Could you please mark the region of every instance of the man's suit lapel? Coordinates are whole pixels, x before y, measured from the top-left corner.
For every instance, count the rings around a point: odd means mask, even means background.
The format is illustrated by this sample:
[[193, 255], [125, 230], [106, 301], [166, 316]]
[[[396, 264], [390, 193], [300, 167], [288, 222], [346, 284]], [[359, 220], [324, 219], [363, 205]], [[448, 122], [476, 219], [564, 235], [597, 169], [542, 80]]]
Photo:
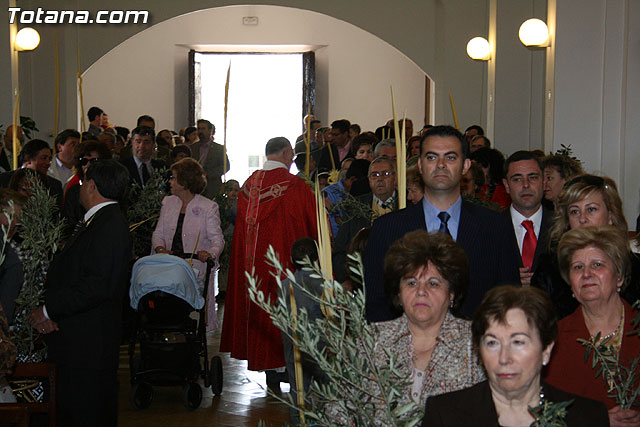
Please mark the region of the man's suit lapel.
[[[510, 234], [510, 239], [513, 249], [516, 253], [519, 261], [519, 267], [523, 267], [522, 258], [519, 247], [515, 231], [511, 214], [510, 207], [504, 211], [504, 215], [508, 218]], [[537, 256], [539, 244], [536, 248], [536, 252], [534, 258], [534, 266], [535, 264], [535, 260]]]
[[474, 229], [473, 222], [471, 219], [473, 217], [472, 206], [467, 202], [462, 200], [461, 210], [456, 241], [469, 253], [469, 249], [473, 247], [479, 237], [480, 233]]
[[534, 272], [537, 267], [539, 259], [541, 254], [545, 252], [548, 244], [549, 230], [552, 224], [553, 216], [553, 212], [550, 210], [543, 207], [543, 215], [539, 234], [533, 261], [532, 269]]

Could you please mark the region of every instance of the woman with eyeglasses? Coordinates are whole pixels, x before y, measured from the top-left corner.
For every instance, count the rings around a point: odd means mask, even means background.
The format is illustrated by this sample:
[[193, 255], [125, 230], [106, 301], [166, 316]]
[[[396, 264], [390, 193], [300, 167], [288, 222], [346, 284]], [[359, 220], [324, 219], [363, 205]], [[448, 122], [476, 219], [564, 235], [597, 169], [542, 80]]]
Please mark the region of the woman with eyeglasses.
[[[205, 271], [205, 262], [211, 258], [216, 264], [214, 271], [217, 266], [217, 260], [224, 247], [224, 239], [220, 224], [219, 208], [216, 203], [200, 194], [206, 187], [207, 182], [205, 172], [199, 163], [191, 158], [185, 158], [171, 165], [171, 174], [170, 179], [171, 195], [164, 198], [162, 202], [162, 207], [156, 228], [152, 236], [152, 253], [194, 253], [198, 258], [193, 260], [193, 267], [198, 271], [200, 279], [204, 277]], [[215, 295], [214, 276], [212, 273], [209, 284], [207, 299], [207, 331], [217, 329], [217, 319], [215, 315]]]
[[[564, 187], [557, 199], [553, 223], [550, 229], [549, 239], [550, 245], [546, 253], [542, 255], [539, 266], [534, 275], [531, 284], [544, 290], [551, 296], [560, 319], [570, 314], [578, 307], [578, 303], [564, 279], [558, 266], [556, 251], [558, 243], [564, 234], [570, 230], [592, 226], [612, 225], [621, 231], [627, 233], [627, 223], [623, 213], [622, 204], [615, 182], [610, 178], [587, 174], [583, 174], [575, 177], [566, 182]], [[635, 302], [640, 296], [638, 283], [640, 279], [640, 258], [629, 250], [629, 258], [632, 268], [631, 278], [628, 285], [621, 294], [624, 299], [631, 303]]]
[[75, 173], [64, 185], [66, 185], [63, 199], [62, 210], [62, 215], [67, 221], [68, 231], [72, 230], [77, 222], [83, 218], [86, 211], [82, 206], [79, 199], [80, 185], [86, 171], [91, 163], [100, 159], [112, 159], [112, 154], [106, 143], [97, 141], [88, 141], [78, 145], [74, 151], [74, 167]]

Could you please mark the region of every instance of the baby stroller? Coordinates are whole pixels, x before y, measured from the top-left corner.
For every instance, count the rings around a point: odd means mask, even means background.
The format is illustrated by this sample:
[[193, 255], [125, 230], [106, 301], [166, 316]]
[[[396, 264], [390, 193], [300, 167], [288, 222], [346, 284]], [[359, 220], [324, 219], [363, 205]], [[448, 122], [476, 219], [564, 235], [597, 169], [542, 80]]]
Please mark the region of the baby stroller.
[[[191, 258], [192, 254], [171, 255], [157, 254], [139, 259], [133, 266], [130, 291], [131, 306], [137, 311], [129, 346], [129, 355], [132, 387], [130, 397], [131, 405], [136, 409], [146, 409], [151, 405], [153, 398], [153, 386], [183, 386], [183, 404], [189, 411], [199, 407], [203, 393], [197, 379], [203, 378], [205, 387], [211, 386], [213, 394], [218, 395], [222, 392], [222, 361], [217, 355], [208, 360], [205, 327], [206, 309], [205, 298], [214, 261], [208, 259], [204, 284], [200, 285], [192, 268], [184, 258]], [[190, 313], [195, 310], [199, 311], [198, 320], [191, 318]], [[136, 343], [140, 343], [140, 355], [134, 355]]]

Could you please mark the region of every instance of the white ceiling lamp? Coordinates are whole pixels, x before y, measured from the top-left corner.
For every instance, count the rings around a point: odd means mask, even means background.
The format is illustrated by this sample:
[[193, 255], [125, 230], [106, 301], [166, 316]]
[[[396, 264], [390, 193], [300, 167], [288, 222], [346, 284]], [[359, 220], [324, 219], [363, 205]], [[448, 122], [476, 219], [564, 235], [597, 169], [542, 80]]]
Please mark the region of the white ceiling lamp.
[[527, 47], [547, 47], [549, 44], [549, 31], [545, 22], [536, 18], [528, 19], [520, 26], [519, 33], [519, 37], [522, 43]]
[[39, 33], [34, 29], [30, 27], [26, 27], [17, 32], [15, 43], [16, 50], [21, 51], [28, 51], [33, 50], [39, 45], [40, 39]]
[[468, 42], [467, 47], [467, 53], [469, 57], [475, 60], [486, 61], [491, 58], [491, 47], [489, 43], [485, 38], [481, 37], [475, 37]]

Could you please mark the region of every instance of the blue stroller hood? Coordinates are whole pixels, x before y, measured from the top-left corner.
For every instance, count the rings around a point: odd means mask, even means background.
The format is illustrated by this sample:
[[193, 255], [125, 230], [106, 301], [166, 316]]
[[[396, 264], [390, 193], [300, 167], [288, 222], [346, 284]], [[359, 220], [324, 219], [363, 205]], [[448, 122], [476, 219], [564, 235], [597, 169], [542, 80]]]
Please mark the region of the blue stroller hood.
[[176, 256], [165, 254], [156, 254], [141, 258], [134, 264], [132, 274], [129, 293], [132, 308], [137, 310], [139, 301], [146, 294], [159, 290], [173, 295], [182, 299], [198, 310], [204, 306], [205, 300], [202, 296], [195, 273], [187, 261]]

